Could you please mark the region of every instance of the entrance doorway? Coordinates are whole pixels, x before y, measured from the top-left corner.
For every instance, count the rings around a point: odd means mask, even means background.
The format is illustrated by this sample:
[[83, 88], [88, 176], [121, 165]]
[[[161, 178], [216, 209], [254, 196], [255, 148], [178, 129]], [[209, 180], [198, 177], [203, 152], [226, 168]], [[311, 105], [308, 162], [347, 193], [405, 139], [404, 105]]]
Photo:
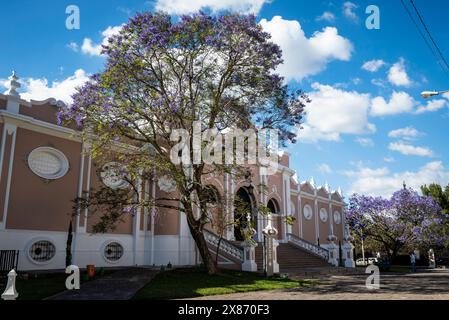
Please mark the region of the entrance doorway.
[[[251, 223], [253, 228], [257, 230], [257, 215], [256, 202], [252, 191], [250, 188], [242, 187], [237, 192], [235, 196], [234, 205], [234, 218], [235, 222], [234, 229], [234, 236], [236, 241], [245, 241], [244, 236], [242, 231], [248, 226], [247, 216], [249, 212], [251, 215]], [[257, 238], [257, 232], [255, 236]]]

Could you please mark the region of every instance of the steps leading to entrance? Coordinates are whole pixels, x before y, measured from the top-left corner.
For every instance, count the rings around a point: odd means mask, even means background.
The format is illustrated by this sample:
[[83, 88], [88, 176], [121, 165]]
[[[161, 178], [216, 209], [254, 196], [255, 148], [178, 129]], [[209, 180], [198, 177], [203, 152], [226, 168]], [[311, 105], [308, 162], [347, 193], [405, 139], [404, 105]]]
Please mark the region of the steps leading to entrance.
[[[317, 256], [295, 246], [288, 243], [280, 243], [277, 249], [277, 258], [280, 270], [280, 272], [284, 272], [290, 269], [296, 269], [319, 268], [330, 267], [330, 265], [323, 259]], [[256, 262], [258, 267], [258, 271], [263, 271], [263, 247], [261, 243], [256, 247]]]

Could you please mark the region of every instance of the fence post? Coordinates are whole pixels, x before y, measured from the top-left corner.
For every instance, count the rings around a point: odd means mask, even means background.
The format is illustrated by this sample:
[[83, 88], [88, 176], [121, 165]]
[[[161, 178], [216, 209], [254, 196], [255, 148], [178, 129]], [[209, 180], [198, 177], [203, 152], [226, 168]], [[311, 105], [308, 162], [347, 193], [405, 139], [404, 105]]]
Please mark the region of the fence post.
[[4, 292], [1, 297], [4, 300], [16, 300], [19, 294], [16, 290], [15, 286], [17, 274], [13, 268], [8, 274], [8, 280], [6, 288]]

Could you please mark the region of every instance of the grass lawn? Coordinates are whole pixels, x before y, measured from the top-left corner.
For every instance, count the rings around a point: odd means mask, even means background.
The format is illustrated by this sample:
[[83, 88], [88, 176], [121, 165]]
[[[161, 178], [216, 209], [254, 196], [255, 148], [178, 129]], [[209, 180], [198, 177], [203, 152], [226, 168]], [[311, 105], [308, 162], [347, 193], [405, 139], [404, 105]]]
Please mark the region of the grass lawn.
[[[65, 283], [66, 280], [69, 275], [62, 271], [59, 273], [40, 273], [36, 274], [30, 273], [28, 279], [24, 278], [22, 273], [19, 273], [16, 279], [16, 289], [19, 294], [18, 300], [41, 300], [66, 290]], [[5, 290], [7, 282], [7, 278], [3, 277], [0, 280], [0, 295]], [[101, 275], [97, 274], [94, 279], [96, 279], [104, 275], [109, 274], [115, 271], [105, 270]], [[83, 276], [86, 272], [81, 270], [81, 284], [87, 281], [94, 281], [92, 280], [85, 280]]]
[[[53, 274], [49, 275], [41, 275], [36, 278], [30, 277], [29, 279], [25, 279], [19, 275], [16, 279], [16, 289], [19, 294], [18, 300], [41, 300], [62, 291], [66, 290], [65, 285], [65, 280], [68, 275], [62, 274]], [[0, 278], [0, 291], [3, 292], [6, 287], [7, 282], [7, 278]]]
[[203, 269], [197, 268], [191, 268], [187, 269], [177, 269], [160, 273], [148, 284], [135, 295], [134, 299], [166, 299], [187, 298], [252, 291], [283, 289], [287, 289], [299, 287], [309, 287], [313, 285], [312, 281], [298, 280], [294, 280], [286, 278], [271, 278], [267, 279], [259, 274], [238, 271], [222, 270], [221, 274], [213, 275], [208, 275]]

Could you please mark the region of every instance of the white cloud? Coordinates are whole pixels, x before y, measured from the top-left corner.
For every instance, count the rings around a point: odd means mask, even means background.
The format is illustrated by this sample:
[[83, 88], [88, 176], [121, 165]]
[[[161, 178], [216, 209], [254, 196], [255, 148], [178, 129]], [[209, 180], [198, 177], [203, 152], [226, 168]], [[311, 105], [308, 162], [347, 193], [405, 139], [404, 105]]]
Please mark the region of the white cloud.
[[318, 165], [317, 167], [317, 171], [324, 175], [325, 174], [331, 174], [333, 172], [331, 168], [328, 164], [323, 163], [323, 164]]
[[407, 186], [414, 188], [416, 190], [420, 190], [421, 185], [433, 183], [437, 183], [445, 185], [449, 183], [449, 172], [445, 167], [442, 162], [437, 161], [435, 162], [430, 162], [415, 172], [411, 171], [400, 172], [392, 174], [388, 168], [383, 168], [373, 169], [361, 166], [360, 165], [356, 171], [348, 171], [344, 173], [352, 180], [349, 194], [356, 193], [368, 195], [389, 197], [396, 191], [403, 187], [402, 186], [403, 182], [406, 182]]
[[355, 22], [359, 21], [358, 20], [358, 15], [353, 11], [359, 7], [355, 4], [351, 2], [348, 1], [343, 4], [343, 14], [349, 19]]
[[362, 70], [363, 69], [370, 72], [376, 72], [382, 67], [387, 64], [384, 61], [379, 59], [380, 60], [373, 60], [365, 62], [362, 66]]
[[300, 143], [316, 143], [320, 141], [331, 141], [336, 142], [340, 140], [340, 134], [336, 132], [332, 132], [328, 133], [327, 132], [323, 132], [318, 129], [306, 124], [303, 124], [301, 129], [299, 129], [297, 133], [299, 138]]
[[295, 20], [285, 20], [279, 16], [274, 16], [271, 21], [262, 18], [260, 23], [264, 30], [272, 35], [272, 41], [276, 43], [282, 48], [284, 63], [280, 66], [278, 71], [289, 80], [293, 79], [299, 81], [309, 76], [317, 74], [325, 69], [327, 64], [333, 60], [349, 61], [353, 50], [353, 44], [347, 39], [338, 34], [338, 30], [333, 27], [327, 27], [320, 31], [315, 32], [310, 38], [307, 38], [299, 22]]
[[398, 138], [409, 139], [416, 138], [423, 135], [423, 134], [413, 127], [409, 126], [409, 127], [402, 128], [390, 131], [388, 135], [391, 138]]
[[325, 84], [313, 83], [311, 87], [315, 90], [309, 94], [311, 101], [306, 107], [306, 120], [303, 126], [304, 130], [299, 130], [299, 140], [305, 142], [316, 142], [320, 140], [331, 141], [338, 141], [340, 138], [340, 134], [359, 134], [376, 132], [375, 125], [368, 123], [368, 111], [370, 103], [370, 98], [368, 94], [363, 94], [353, 91], [344, 91]]
[[410, 87], [412, 85], [412, 81], [410, 79], [406, 71], [405, 66], [405, 60], [402, 58], [390, 68], [388, 74], [388, 79], [393, 85], [398, 86]]
[[394, 91], [388, 102], [382, 97], [377, 97], [372, 99], [371, 106], [371, 112], [370, 112], [372, 116], [380, 116], [393, 115], [406, 112], [412, 112], [417, 103], [410, 95], [405, 92], [398, 92]]
[[448, 101], [449, 99], [449, 92], [445, 93], [443, 95], [444, 99], [445, 97]]
[[269, 0], [192, 0], [188, 1], [184, 0], [157, 0], [155, 6], [156, 10], [163, 11], [172, 14], [185, 14], [194, 13], [200, 10], [205, 10], [209, 9], [213, 12], [228, 11], [232, 11], [246, 14], [251, 13], [258, 14], [265, 3], [272, 2]]
[[395, 162], [395, 159], [392, 157], [385, 157], [383, 160], [388, 163], [392, 163]]
[[[81, 52], [84, 54], [92, 56], [101, 56], [102, 49], [102, 45], [107, 45], [108, 41], [109, 38], [119, 33], [123, 26], [124, 25], [119, 25], [121, 26], [113, 26], [115, 27], [110, 26], [105, 30], [101, 33], [103, 38], [101, 43], [100, 44], [96, 44], [89, 38], [84, 38], [83, 42], [81, 46]], [[72, 42], [69, 46], [73, 46]], [[76, 45], [75, 43], [76, 47], [78, 47], [77, 43]]]
[[387, 82], [385, 80], [381, 79], [372, 79], [371, 82], [373, 85], [383, 88], [386, 88], [387, 86]]
[[370, 138], [364, 138], [358, 137], [356, 140], [356, 142], [360, 144], [363, 147], [373, 147], [374, 145], [374, 141]]
[[320, 21], [334, 22], [336, 18], [334, 14], [328, 11], [326, 11], [321, 15], [317, 17], [316, 18], [315, 20], [319, 22]]
[[389, 149], [393, 151], [396, 151], [404, 155], [412, 155], [426, 157], [431, 157], [433, 156], [433, 152], [429, 148], [421, 147], [417, 147], [407, 143], [403, 142], [395, 142], [389, 144]]
[[58, 100], [61, 100], [69, 104], [73, 101], [71, 97], [76, 91], [75, 88], [82, 86], [89, 78], [85, 71], [81, 69], [77, 69], [73, 75], [61, 81], [53, 81], [50, 86], [46, 78], [36, 79], [30, 78], [22, 80], [24, 92], [21, 95], [22, 99], [29, 100], [45, 100], [49, 98], [54, 98]]
[[417, 108], [416, 113], [419, 114], [427, 112], [432, 112], [437, 111], [443, 108], [448, 105], [448, 102], [447, 101], [442, 99], [438, 99], [438, 100], [429, 100], [425, 106], [421, 106]]
[[79, 48], [78, 44], [74, 42], [71, 42], [66, 46], [70, 49], [75, 52], [79, 52]]

